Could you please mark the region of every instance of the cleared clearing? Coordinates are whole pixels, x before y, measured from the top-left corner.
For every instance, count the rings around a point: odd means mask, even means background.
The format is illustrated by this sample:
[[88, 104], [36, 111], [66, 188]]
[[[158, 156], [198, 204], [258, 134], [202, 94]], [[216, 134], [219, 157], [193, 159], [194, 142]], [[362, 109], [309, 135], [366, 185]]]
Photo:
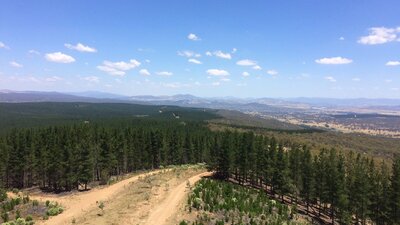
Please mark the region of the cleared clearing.
[[[44, 221], [37, 221], [37, 224], [51, 225], [74, 224], [116, 224], [172, 224], [171, 219], [179, 210], [187, 194], [187, 183], [193, 184], [203, 176], [210, 174], [201, 166], [194, 166], [190, 167], [184, 166], [171, 169], [158, 170], [139, 175], [136, 175], [109, 186], [93, 189], [89, 191], [63, 195], [39, 193], [31, 194], [31, 198], [43, 201], [49, 200], [58, 202], [64, 207], [65, 211], [61, 214]], [[104, 205], [104, 211], [98, 207], [102, 201]]]

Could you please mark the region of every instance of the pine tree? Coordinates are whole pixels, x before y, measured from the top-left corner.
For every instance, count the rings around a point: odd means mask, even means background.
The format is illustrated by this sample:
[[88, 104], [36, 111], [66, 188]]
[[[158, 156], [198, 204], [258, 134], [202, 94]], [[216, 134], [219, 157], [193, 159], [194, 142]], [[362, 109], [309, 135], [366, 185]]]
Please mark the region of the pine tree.
[[391, 197], [390, 201], [391, 213], [391, 222], [394, 224], [400, 224], [400, 157], [398, 157], [394, 160], [392, 168], [392, 175], [390, 179], [391, 183], [390, 189]]

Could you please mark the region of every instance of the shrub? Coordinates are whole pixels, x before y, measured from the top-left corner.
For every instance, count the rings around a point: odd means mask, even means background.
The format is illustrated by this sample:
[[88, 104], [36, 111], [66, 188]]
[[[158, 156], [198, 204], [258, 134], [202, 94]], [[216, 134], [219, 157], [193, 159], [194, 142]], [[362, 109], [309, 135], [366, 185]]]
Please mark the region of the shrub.
[[22, 218], [21, 217], [20, 210], [16, 210], [16, 217], [15, 215], [16, 219]]
[[178, 224], [181, 225], [188, 225], [188, 223], [184, 220], [183, 220]]
[[5, 190], [4, 189], [0, 189], [0, 202], [2, 202], [6, 200], [7, 198], [7, 194]]
[[3, 221], [4, 222], [8, 222], [9, 220], [9, 216], [7, 212], [2, 212], [1, 217]]
[[39, 206], [39, 201], [37, 200], [33, 200], [32, 203], [32, 205], [36, 207], [37, 206]]
[[52, 207], [48, 209], [46, 213], [47, 216], [55, 216], [63, 212], [63, 209], [60, 207]]

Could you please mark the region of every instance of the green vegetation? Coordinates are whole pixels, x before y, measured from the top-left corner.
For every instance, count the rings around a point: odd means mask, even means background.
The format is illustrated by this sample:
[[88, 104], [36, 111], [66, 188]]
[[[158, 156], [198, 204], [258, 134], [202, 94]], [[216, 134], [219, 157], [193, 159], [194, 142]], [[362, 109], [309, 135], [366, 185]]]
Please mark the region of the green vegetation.
[[[252, 129], [258, 133], [249, 132], [250, 128], [233, 129], [235, 132], [210, 129], [203, 120], [216, 118], [215, 114], [196, 109], [185, 109], [177, 107], [139, 106], [124, 104], [54, 103], [25, 103], [23, 104], [2, 104], [0, 108], [0, 124], [5, 126], [0, 131], [0, 186], [9, 189], [37, 186], [50, 191], [67, 191], [75, 189], [87, 189], [91, 182], [106, 184], [110, 182], [110, 178], [141, 170], [163, 168], [172, 165], [192, 164], [205, 162], [216, 174], [219, 179], [228, 179], [241, 185], [255, 187], [267, 193], [270, 199], [294, 206], [300, 213], [308, 215], [320, 222], [334, 222], [344, 224], [357, 223], [400, 224], [400, 159], [395, 159], [387, 165], [373, 160], [364, 154], [355, 155], [352, 150], [362, 153], [368, 152], [386, 152], [385, 158], [391, 158], [400, 146], [398, 140], [328, 132], [290, 131], [273, 131], [261, 128]], [[17, 206], [31, 201], [24, 198], [9, 200], [5, 197], [5, 192], [0, 190], [1, 205], [4, 209], [0, 216], [5, 220], [15, 220], [17, 216]], [[44, 210], [43, 218], [60, 213], [63, 210], [54, 207]], [[37, 202], [33, 201], [30, 207], [43, 207]], [[26, 212], [20, 209], [20, 218], [25, 218]], [[14, 209], [12, 217], [7, 212]], [[214, 221], [219, 225], [224, 221]]]
[[395, 159], [391, 173], [384, 163], [378, 165], [371, 159], [350, 153], [345, 155], [333, 149], [328, 150], [323, 149], [313, 157], [310, 150], [306, 146], [292, 145], [284, 145], [271, 138], [256, 136], [252, 133], [242, 133], [242, 134], [226, 132], [213, 146], [215, 150], [216, 160], [212, 166], [218, 178], [225, 179], [230, 179], [242, 185], [248, 185], [265, 191], [273, 198], [285, 203], [295, 205], [302, 213], [306, 214], [320, 222], [338, 222], [342, 224], [360, 223], [365, 224], [370, 221], [380, 224], [398, 224], [400, 220], [398, 211], [400, 204], [400, 158]]
[[7, 196], [0, 201], [0, 206], [1, 212], [0, 212], [2, 224], [0, 225], [30, 225], [34, 224], [34, 218], [46, 217], [53, 216], [57, 215], [63, 212], [63, 208], [55, 202], [46, 201], [46, 204], [40, 203], [36, 200], [32, 201], [30, 200], [29, 196], [22, 196], [17, 192], [17, 196], [13, 198], [8, 198]]
[[[201, 121], [218, 118], [214, 110], [207, 110], [191, 108], [185, 108], [174, 106], [166, 106], [144, 105], [116, 103], [69, 103], [44, 102], [40, 103], [0, 103], [0, 133], [4, 133], [9, 131], [14, 128], [24, 128], [41, 127], [53, 125], [62, 125], [74, 123], [83, 123], [84, 121], [93, 122], [101, 122], [118, 127], [124, 124], [128, 121], [147, 120], [167, 120], [188, 121]], [[180, 117], [178, 120], [173, 114]]]
[[[209, 179], [203, 179], [195, 185], [188, 199], [188, 203], [189, 211], [196, 210], [202, 213], [193, 224], [248, 224], [254, 225], [259, 224], [300, 224], [294, 220], [296, 212], [294, 208], [270, 199], [265, 192], [222, 181], [218, 181]], [[207, 212], [210, 214], [205, 214], [201, 212]]]

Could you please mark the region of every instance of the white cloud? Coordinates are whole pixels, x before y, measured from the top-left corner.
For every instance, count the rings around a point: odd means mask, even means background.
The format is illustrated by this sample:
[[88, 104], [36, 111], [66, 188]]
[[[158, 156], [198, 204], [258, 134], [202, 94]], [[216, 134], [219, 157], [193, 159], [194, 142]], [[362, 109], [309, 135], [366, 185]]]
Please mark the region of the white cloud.
[[21, 68], [23, 67], [23, 65], [18, 63], [15, 61], [10, 61], [9, 63], [12, 67]]
[[62, 77], [55, 76], [51, 76], [53, 77], [49, 77], [45, 78], [45, 81], [48, 82], [56, 82], [64, 79], [60, 78]]
[[347, 58], [339, 57], [332, 57], [330, 58], [323, 58], [315, 60], [316, 63], [321, 64], [330, 64], [334, 65], [341, 64], [347, 64], [352, 63], [352, 60]]
[[400, 61], [388, 61], [386, 64], [386, 66], [396, 66], [400, 65]]
[[86, 46], [81, 43], [77, 43], [76, 45], [72, 45], [68, 43], [64, 44], [64, 46], [72, 50], [76, 50], [82, 52], [88, 52], [93, 53], [98, 51], [94, 48], [87, 46]]
[[262, 68], [258, 65], [256, 65], [252, 67], [254, 70], [262, 70]]
[[249, 73], [245, 71], [245, 72], [242, 73], [242, 76], [247, 77], [251, 75]]
[[101, 65], [96, 67], [98, 68], [98, 69], [105, 72], [111, 74], [109, 75], [118, 76], [123, 76], [127, 73], [126, 72], [117, 70], [113, 68]]
[[40, 52], [32, 49], [33, 50], [29, 50], [28, 53], [34, 55], [40, 55]]
[[231, 52], [233, 54], [237, 52], [237, 48], [233, 48]]
[[228, 78], [221, 78], [220, 80], [224, 82], [228, 82], [232, 80]]
[[377, 27], [371, 27], [373, 28], [369, 28], [369, 34], [370, 35], [361, 37], [358, 41], [358, 43], [369, 45], [383, 44], [386, 43], [396, 41], [400, 41], [400, 39], [397, 39], [397, 34], [400, 33], [400, 27], [395, 28]]
[[188, 63], [189, 62], [196, 64], [202, 64], [202, 62], [196, 59], [190, 58], [192, 59], [188, 59]]
[[168, 88], [183, 88], [192, 87], [193, 85], [189, 83], [173, 82], [169, 83], [161, 83], [162, 86]]
[[9, 47], [2, 42], [0, 42], [0, 48], [9, 49]]
[[257, 64], [257, 62], [252, 60], [246, 59], [238, 61], [237, 62], [236, 64], [242, 66], [256, 66]]
[[172, 72], [164, 71], [160, 71], [162, 72], [158, 72], [155, 74], [162, 76], [171, 76], [174, 74]]
[[201, 40], [196, 34], [191, 33], [186, 37], [190, 40], [195, 41], [200, 41]]
[[219, 86], [220, 84], [220, 82], [214, 82], [210, 85], [215, 86]]
[[152, 74], [146, 69], [141, 69], [139, 72], [139, 74], [146, 76], [148, 76]]
[[201, 54], [193, 52], [194, 51], [185, 50], [183, 51], [179, 51], [177, 52], [179, 56], [182, 56], [190, 58], [194, 57], [199, 58], [197, 57], [201, 57]]
[[231, 53], [225, 53], [219, 50], [214, 52], [213, 51], [213, 55], [220, 58], [226, 59], [230, 59], [232, 58], [230, 54]]
[[267, 74], [274, 76], [279, 74], [278, 73], [276, 70], [275, 70], [267, 70]]
[[135, 68], [141, 65], [141, 63], [134, 59], [132, 59], [128, 62], [120, 61], [121, 62], [116, 62], [104, 61], [102, 65], [97, 66], [98, 69], [108, 73], [111, 75], [116, 76], [123, 76], [127, 73], [124, 71], [127, 71]]
[[84, 77], [80, 79], [93, 83], [99, 83], [100, 80], [99, 77], [95, 76], [86, 76], [88, 77]]
[[344, 37], [340, 37], [339, 39], [340, 41], [344, 41], [346, 39]]
[[150, 63], [151, 61], [148, 59], [145, 60], [146, 63]]
[[208, 74], [214, 76], [226, 76], [230, 75], [228, 71], [217, 69], [210, 69], [205, 72]]
[[352, 81], [358, 82], [362, 80], [361, 79], [356, 77], [357, 78], [353, 78]]
[[212, 56], [212, 53], [209, 51], [208, 50], [205, 54], [208, 56]]
[[331, 76], [328, 76], [324, 78], [330, 82], [336, 82], [336, 79], [335, 78]]
[[52, 53], [47, 53], [45, 56], [45, 58], [49, 61], [59, 63], [70, 63], [75, 62], [75, 59], [71, 56], [64, 54], [60, 52], [56, 52]]
[[383, 80], [387, 83], [391, 83], [393, 81], [391, 79], [390, 79]]

